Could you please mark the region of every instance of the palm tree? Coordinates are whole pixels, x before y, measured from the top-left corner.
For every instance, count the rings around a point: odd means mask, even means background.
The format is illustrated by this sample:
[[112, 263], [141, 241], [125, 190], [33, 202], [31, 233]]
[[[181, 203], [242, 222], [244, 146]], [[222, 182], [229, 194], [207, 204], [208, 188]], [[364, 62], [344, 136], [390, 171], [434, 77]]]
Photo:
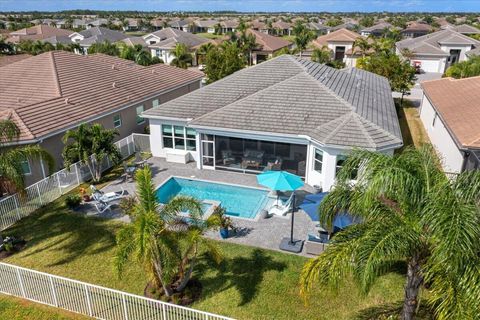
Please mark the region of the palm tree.
[[188, 49], [186, 45], [181, 43], [177, 43], [175, 50], [170, 53], [174, 56], [174, 58], [171, 62], [171, 65], [181, 68], [186, 69], [190, 66], [191, 66], [193, 60], [192, 56], [188, 51]]
[[114, 164], [118, 163], [122, 157], [118, 148], [114, 143], [114, 139], [118, 134], [118, 130], [104, 129], [103, 126], [97, 123], [90, 125], [83, 123], [75, 130], [68, 130], [65, 134], [62, 139], [65, 145], [62, 155], [64, 160], [64, 163], [67, 168], [74, 163], [78, 161], [87, 166], [94, 181], [98, 182], [101, 178], [102, 174], [102, 167], [103, 163], [107, 158]]
[[235, 37], [232, 38], [232, 42], [237, 42], [237, 43], [239, 47], [242, 51], [244, 56], [248, 61], [248, 65], [252, 65], [252, 52], [257, 46], [256, 38], [254, 34], [248, 33], [246, 31], [242, 31], [239, 37], [235, 39]]
[[296, 47], [299, 51], [301, 58], [303, 52], [307, 47], [310, 41], [311, 41], [315, 38], [315, 34], [311, 31], [305, 27], [306, 26], [299, 22], [294, 26], [293, 30], [294, 36], [295, 34], [294, 41]]
[[[307, 293], [315, 281], [336, 287], [347, 274], [351, 274], [363, 291], [367, 293], [375, 281], [390, 266], [399, 260], [404, 260], [407, 270], [401, 319], [413, 319], [419, 306], [419, 293], [424, 284], [428, 284], [430, 292], [428, 299], [438, 319], [474, 319], [480, 309], [480, 217], [478, 207], [480, 197], [480, 171], [460, 173], [455, 179], [448, 179], [442, 171], [439, 159], [430, 145], [425, 145], [418, 149], [411, 147], [396, 155], [391, 156], [373, 152], [357, 150], [352, 153], [339, 173], [336, 186], [323, 201], [320, 208], [320, 222], [331, 229], [333, 219], [337, 213], [347, 211], [358, 217], [362, 223], [348, 227], [334, 236], [328, 249], [318, 257], [307, 262], [302, 272], [301, 279], [302, 293]], [[354, 185], [350, 182], [353, 175], [358, 179]]]
[[200, 46], [196, 53], [198, 61], [198, 64], [203, 64], [206, 56], [207, 54], [214, 46], [211, 42], [209, 42]]
[[354, 48], [358, 48], [360, 51], [362, 55], [362, 58], [365, 58], [366, 53], [370, 50], [372, 46], [371, 45], [367, 39], [362, 37], [360, 37], [356, 39], [353, 45]]
[[[125, 266], [131, 258], [144, 267], [157, 287], [162, 287], [164, 292], [167, 297], [184, 290], [190, 279], [201, 247], [205, 247], [210, 254], [218, 261], [221, 257], [217, 247], [214, 243], [206, 240], [203, 236], [206, 230], [213, 228], [217, 225], [214, 218], [202, 222], [201, 217], [203, 213], [201, 204], [198, 200], [187, 197], [176, 197], [160, 209], [157, 200], [154, 186], [152, 181], [150, 167], [145, 168], [137, 171], [136, 177], [138, 201], [129, 213], [132, 218], [132, 223], [123, 227], [117, 236], [117, 251], [115, 257], [115, 268], [120, 276]], [[188, 211], [190, 216], [190, 222], [186, 223], [184, 219], [179, 218], [178, 213]]]
[[25, 188], [24, 171], [23, 173], [22, 163], [27, 160], [38, 160], [42, 161], [47, 165], [49, 172], [53, 171], [54, 165], [54, 159], [49, 153], [38, 145], [30, 145], [19, 147], [9, 146], [20, 138], [20, 130], [12, 120], [4, 119], [0, 121], [0, 190], [14, 191], [22, 192]]
[[144, 66], [148, 66], [152, 64], [152, 61], [151, 54], [147, 51], [143, 49], [136, 53], [135, 58], [135, 62], [140, 65]]
[[318, 63], [326, 64], [331, 62], [332, 58], [332, 54], [328, 47], [325, 46], [321, 49], [315, 48], [312, 53], [311, 60]]

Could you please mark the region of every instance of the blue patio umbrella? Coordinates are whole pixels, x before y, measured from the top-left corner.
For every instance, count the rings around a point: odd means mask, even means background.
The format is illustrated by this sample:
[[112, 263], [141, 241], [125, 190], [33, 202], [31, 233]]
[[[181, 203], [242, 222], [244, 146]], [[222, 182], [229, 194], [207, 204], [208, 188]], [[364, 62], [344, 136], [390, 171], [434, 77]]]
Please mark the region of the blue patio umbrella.
[[[318, 209], [322, 200], [329, 193], [326, 192], [322, 193], [306, 196], [304, 202], [299, 206], [302, 210], [306, 212], [309, 217], [314, 221], [319, 221], [319, 214]], [[355, 221], [354, 218], [350, 215], [346, 213], [340, 213], [342, 214], [337, 214], [333, 222], [333, 226], [342, 229], [356, 222]]]
[[258, 183], [272, 190], [281, 191], [293, 191], [303, 186], [304, 183], [299, 176], [290, 173], [285, 171], [268, 171], [261, 174], [257, 175], [257, 179]]
[[292, 200], [292, 207], [291, 226], [290, 239], [286, 238], [282, 239], [280, 246], [281, 249], [294, 252], [301, 252], [303, 245], [303, 241], [298, 241], [293, 239], [294, 214], [295, 212], [295, 195], [294, 191], [304, 185], [304, 183], [300, 177], [285, 171], [268, 171], [261, 174], [257, 175], [257, 181], [259, 184], [269, 188], [269, 189], [277, 191], [293, 191]]

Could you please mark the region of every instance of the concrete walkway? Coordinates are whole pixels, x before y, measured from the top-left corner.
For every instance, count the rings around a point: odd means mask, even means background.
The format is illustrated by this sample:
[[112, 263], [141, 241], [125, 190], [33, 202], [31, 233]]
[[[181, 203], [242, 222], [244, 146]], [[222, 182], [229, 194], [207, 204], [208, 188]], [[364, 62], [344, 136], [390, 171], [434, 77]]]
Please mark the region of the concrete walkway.
[[[282, 238], [290, 236], [291, 213], [286, 217], [279, 217], [275, 216], [267, 219], [258, 219], [254, 220], [232, 217], [234, 224], [238, 231], [225, 241], [268, 249], [277, 250]], [[169, 163], [160, 158], [152, 158], [147, 161], [152, 170], [154, 184], [157, 187], [173, 176], [206, 180], [260, 188], [264, 188], [257, 184], [256, 176], [251, 174], [247, 174], [216, 170], [201, 170], [197, 169], [195, 163], [183, 164]], [[304, 211], [300, 210], [295, 213], [294, 236], [298, 239], [305, 240], [308, 233], [314, 233], [316, 229], [315, 224]], [[114, 206], [112, 211], [107, 211], [99, 215], [91, 203], [81, 211], [90, 216], [98, 216], [109, 219], [116, 219], [127, 222], [129, 221], [129, 217], [123, 214], [120, 208]], [[123, 188], [131, 195], [135, 195], [135, 182], [130, 180], [126, 181], [120, 177], [101, 190], [105, 192], [119, 191]], [[306, 185], [296, 192], [298, 196], [297, 204], [301, 203], [305, 195], [315, 191], [310, 186]], [[210, 232], [206, 235], [212, 239], [221, 240], [220, 236], [218, 232]]]

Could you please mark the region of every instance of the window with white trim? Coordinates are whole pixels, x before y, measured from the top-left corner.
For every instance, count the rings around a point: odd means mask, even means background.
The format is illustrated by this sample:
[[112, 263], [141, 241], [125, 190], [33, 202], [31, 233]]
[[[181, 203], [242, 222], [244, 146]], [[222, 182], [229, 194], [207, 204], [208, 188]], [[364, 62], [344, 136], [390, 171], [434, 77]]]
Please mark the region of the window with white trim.
[[314, 170], [320, 173], [322, 173], [323, 159], [323, 151], [315, 148], [314, 163]]
[[336, 175], [340, 171], [344, 164], [347, 158], [345, 155], [337, 155], [336, 160]]
[[136, 121], [137, 125], [139, 125], [145, 123], [145, 119], [144, 118], [140, 116], [144, 111], [144, 106], [142, 105], [136, 107]]
[[180, 150], [196, 151], [196, 132], [194, 129], [188, 128], [182, 126], [168, 125], [163, 124], [162, 127], [163, 144], [163, 148], [168, 148]]
[[122, 122], [121, 115], [118, 114], [113, 117], [113, 123], [115, 128], [118, 128], [122, 126]]

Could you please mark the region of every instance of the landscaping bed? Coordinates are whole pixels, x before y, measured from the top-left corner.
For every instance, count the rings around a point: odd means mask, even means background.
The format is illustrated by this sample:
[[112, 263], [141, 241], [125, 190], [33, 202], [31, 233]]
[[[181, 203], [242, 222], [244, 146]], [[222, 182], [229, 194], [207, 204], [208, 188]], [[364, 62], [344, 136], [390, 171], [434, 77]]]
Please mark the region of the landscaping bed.
[[[404, 278], [400, 273], [388, 273], [377, 282], [369, 295], [363, 296], [350, 280], [335, 293], [325, 288], [316, 288], [306, 306], [299, 294], [299, 275], [304, 264], [307, 259], [300, 256], [239, 245], [219, 242], [225, 258], [219, 267], [207, 255], [202, 255], [194, 273], [194, 278], [201, 282], [201, 296], [189, 307], [241, 319], [348, 319], [354, 317], [358, 312], [380, 304], [394, 303], [402, 299]], [[64, 203], [64, 196], [19, 222], [5, 233], [23, 236], [29, 244], [24, 250], [2, 261], [25, 267], [140, 295], [144, 294], [145, 286], [152, 279], [147, 279], [144, 270], [135, 263], [129, 264], [120, 280], [113, 269], [113, 258], [115, 250], [115, 235], [123, 222], [83, 216], [68, 210]]]

